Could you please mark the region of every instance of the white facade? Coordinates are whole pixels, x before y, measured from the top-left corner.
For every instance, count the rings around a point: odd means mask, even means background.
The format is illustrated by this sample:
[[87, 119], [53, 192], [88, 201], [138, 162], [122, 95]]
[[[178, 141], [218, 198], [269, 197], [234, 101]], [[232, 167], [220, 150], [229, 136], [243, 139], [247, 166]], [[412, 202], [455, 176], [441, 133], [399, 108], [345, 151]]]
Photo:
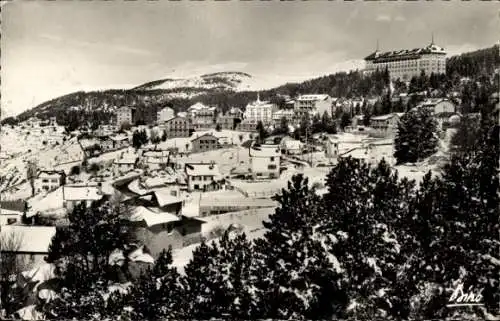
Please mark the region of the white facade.
[[280, 149], [278, 145], [265, 145], [255, 146], [255, 145], [251, 147], [249, 152], [250, 156], [250, 170], [252, 174], [254, 179], [273, 178], [278, 178], [280, 175], [280, 161], [281, 153]]
[[333, 102], [332, 98], [328, 95], [323, 94], [319, 95], [313, 94], [315, 95], [303, 95], [298, 97], [295, 101], [295, 105], [294, 107], [296, 116], [300, 118], [307, 114], [311, 116], [316, 114], [323, 115], [325, 111], [332, 117], [332, 106]]
[[175, 112], [172, 108], [168, 107], [166, 107], [161, 110], [157, 112], [157, 122], [159, 123], [163, 123], [175, 117]]
[[295, 113], [294, 110], [290, 109], [283, 109], [275, 112], [272, 116], [272, 118], [275, 124], [279, 124], [282, 118], [284, 118], [288, 120], [288, 121], [292, 121], [294, 117]]
[[13, 210], [3, 209], [0, 208], [0, 226], [8, 225], [17, 224], [21, 223], [21, 219], [23, 214], [22, 212]]
[[247, 105], [244, 114], [244, 118], [247, 122], [254, 123], [262, 122], [265, 125], [269, 125], [273, 120], [273, 114], [279, 109], [276, 105], [266, 101], [262, 101], [258, 100], [254, 102]]
[[34, 185], [36, 193], [47, 192], [53, 191], [59, 187], [63, 184], [63, 178], [64, 174], [62, 172], [54, 171], [41, 171], [35, 180]]
[[377, 70], [382, 71], [388, 68], [391, 80], [399, 79], [403, 81], [410, 81], [412, 77], [419, 76], [423, 70], [426, 75], [435, 74], [444, 74], [446, 71], [446, 53], [444, 49], [432, 43], [425, 48], [421, 48], [410, 50], [403, 50], [387, 52], [381, 52], [377, 51], [364, 59], [366, 62], [365, 73], [371, 73]]
[[133, 122], [133, 109], [129, 107], [125, 106], [118, 108], [116, 112], [116, 117], [117, 125], [120, 126], [125, 123], [132, 124]]
[[198, 164], [190, 163], [186, 163], [185, 166], [185, 171], [187, 178], [188, 191], [199, 190], [203, 191], [210, 185], [216, 181], [222, 178], [217, 165], [213, 164], [197, 163]]

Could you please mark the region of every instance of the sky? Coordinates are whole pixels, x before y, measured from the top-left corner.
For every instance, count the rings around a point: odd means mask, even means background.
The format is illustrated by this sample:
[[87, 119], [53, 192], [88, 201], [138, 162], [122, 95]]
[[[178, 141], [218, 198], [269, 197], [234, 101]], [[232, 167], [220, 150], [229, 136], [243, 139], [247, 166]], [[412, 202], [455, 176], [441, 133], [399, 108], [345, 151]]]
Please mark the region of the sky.
[[363, 67], [363, 58], [375, 50], [378, 38], [380, 50], [410, 49], [429, 45], [433, 33], [435, 43], [445, 48], [450, 55], [491, 46], [499, 41], [500, 17], [498, 2], [466, 2], [462, 1], [416, 2], [391, 1], [387, 2], [293, 1], [289, 2], [261, 1], [194, 2], [190, 1], [21, 1], [2, 2], [1, 73], [1, 99], [2, 117], [14, 115], [52, 98], [80, 90], [119, 88], [130, 88], [156, 79], [189, 77], [217, 71], [241, 71], [252, 75], [260, 88], [267, 88], [289, 82], [300, 81], [341, 71]]

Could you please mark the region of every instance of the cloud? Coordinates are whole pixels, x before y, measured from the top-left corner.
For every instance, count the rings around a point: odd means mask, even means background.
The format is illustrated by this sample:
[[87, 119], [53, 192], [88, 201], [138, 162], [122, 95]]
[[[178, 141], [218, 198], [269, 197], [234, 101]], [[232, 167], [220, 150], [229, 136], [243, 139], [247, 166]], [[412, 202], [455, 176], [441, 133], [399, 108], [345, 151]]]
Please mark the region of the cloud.
[[393, 20], [396, 21], [401, 22], [406, 21], [406, 18], [402, 16], [398, 16]]

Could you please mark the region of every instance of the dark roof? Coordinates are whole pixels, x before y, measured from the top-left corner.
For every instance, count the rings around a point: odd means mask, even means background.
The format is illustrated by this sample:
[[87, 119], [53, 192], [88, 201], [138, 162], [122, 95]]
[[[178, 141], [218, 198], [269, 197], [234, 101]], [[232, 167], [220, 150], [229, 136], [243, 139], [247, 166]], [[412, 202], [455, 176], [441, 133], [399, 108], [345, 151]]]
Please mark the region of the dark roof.
[[202, 138], [208, 138], [206, 137], [213, 138], [215, 140], [216, 140], [220, 139], [215, 136], [211, 134], [207, 133], [207, 134], [202, 135], [191, 140], [192, 142], [193, 140], [193, 142]]
[[0, 208], [8, 210], [17, 211], [23, 212], [25, 210], [26, 202], [22, 200], [15, 200], [13, 201], [0, 201]]
[[382, 62], [387, 61], [400, 60], [411, 59], [415, 59], [419, 58], [422, 54], [440, 54], [445, 55], [446, 53], [444, 49], [433, 44], [423, 48], [418, 48], [407, 50], [403, 50], [383, 52], [376, 51], [365, 58], [365, 60], [370, 61]]

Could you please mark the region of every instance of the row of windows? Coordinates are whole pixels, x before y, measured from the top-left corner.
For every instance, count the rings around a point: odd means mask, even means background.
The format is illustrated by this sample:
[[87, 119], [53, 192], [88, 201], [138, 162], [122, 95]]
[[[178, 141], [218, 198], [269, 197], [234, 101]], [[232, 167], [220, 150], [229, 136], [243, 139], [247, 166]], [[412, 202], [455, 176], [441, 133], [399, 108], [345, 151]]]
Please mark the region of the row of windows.
[[192, 176], [192, 181], [212, 181], [213, 176]]
[[59, 183], [59, 179], [49, 179], [51, 180], [47, 179], [42, 179], [42, 183], [48, 183], [50, 182], [55, 183]]

